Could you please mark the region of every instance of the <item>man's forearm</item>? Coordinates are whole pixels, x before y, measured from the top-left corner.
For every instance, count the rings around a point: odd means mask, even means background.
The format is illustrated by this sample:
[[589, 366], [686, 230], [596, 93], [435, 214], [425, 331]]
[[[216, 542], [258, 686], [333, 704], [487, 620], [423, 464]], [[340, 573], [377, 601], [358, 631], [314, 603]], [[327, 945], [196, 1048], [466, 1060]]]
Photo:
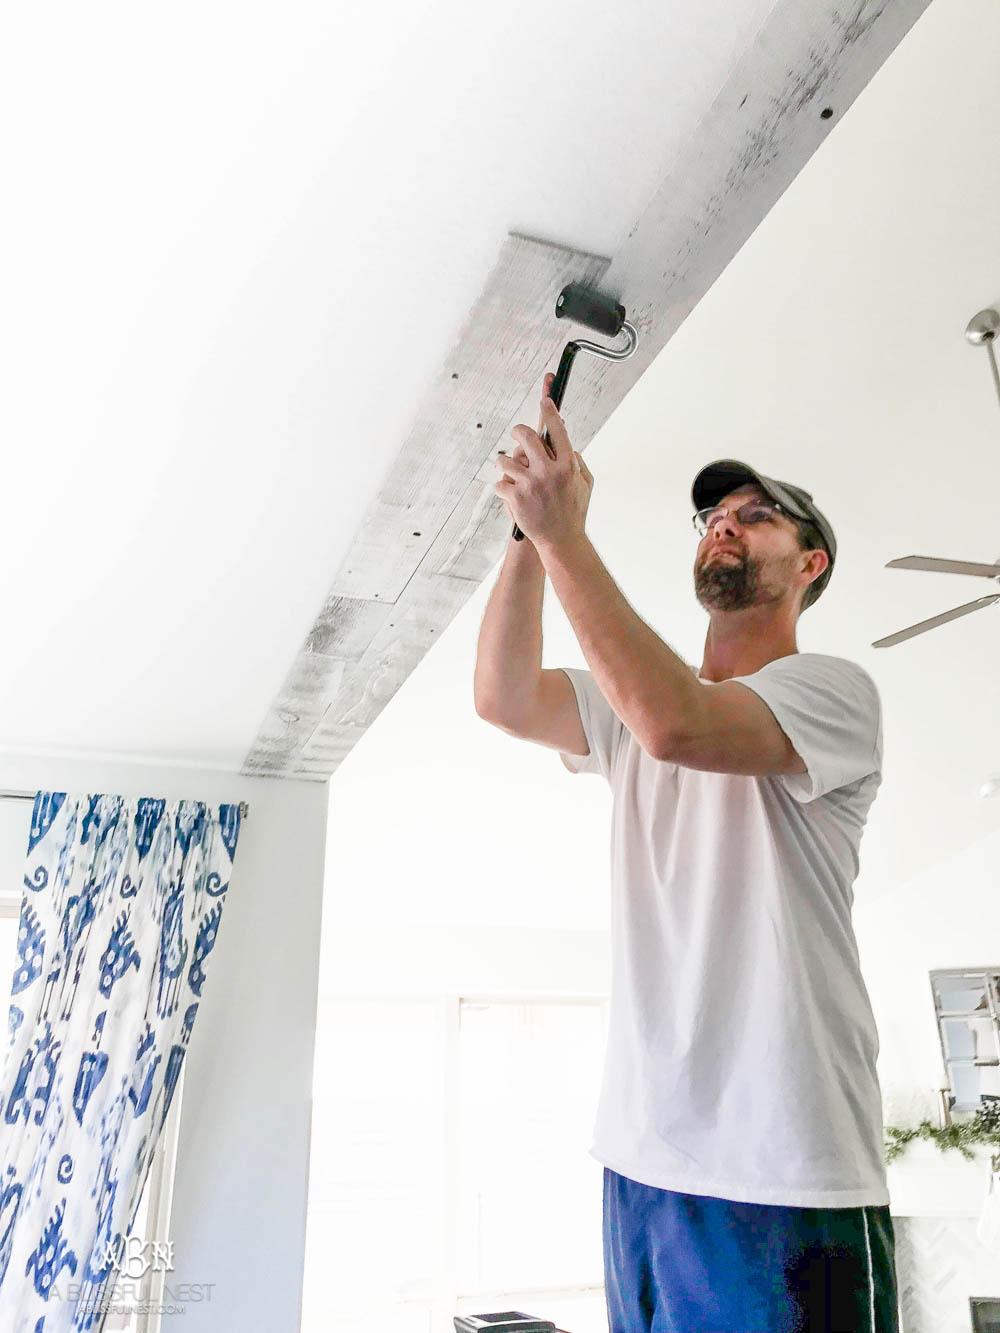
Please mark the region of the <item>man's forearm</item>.
[[595, 680], [620, 719], [649, 753], [658, 753], [671, 734], [688, 723], [702, 700], [702, 687], [688, 665], [668, 647], [628, 604], [585, 533], [554, 545], [540, 544], [538, 553], [546, 573], [576, 635]]
[[535, 546], [526, 538], [518, 543], [511, 536], [501, 571], [486, 608], [480, 631], [474, 680], [475, 706], [480, 715], [512, 720], [521, 714], [533, 696], [541, 677], [542, 645], [542, 610], [544, 594], [545, 571]]

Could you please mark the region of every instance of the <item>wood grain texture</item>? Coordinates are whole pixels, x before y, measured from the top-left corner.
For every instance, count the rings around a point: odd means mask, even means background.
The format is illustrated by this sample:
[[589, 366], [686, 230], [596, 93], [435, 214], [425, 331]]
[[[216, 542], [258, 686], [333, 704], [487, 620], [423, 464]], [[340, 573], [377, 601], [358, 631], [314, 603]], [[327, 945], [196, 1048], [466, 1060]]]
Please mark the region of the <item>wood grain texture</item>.
[[554, 315], [556, 298], [564, 283], [576, 278], [591, 284], [601, 281], [609, 260], [510, 234], [472, 312], [421, 407], [412, 428], [333, 581], [331, 592], [341, 597], [396, 602], [487, 457], [505, 436], [528, 391], [538, 398], [542, 377], [570, 332]]
[[613, 365], [581, 357], [570, 386], [573, 447], [583, 450], [768, 212], [926, 7], [930, 0], [862, 0], [823, 6], [807, 0], [781, 0], [767, 18], [612, 262], [511, 235], [479, 299], [418, 413], [416, 421], [331, 586], [330, 595], [246, 759], [244, 773], [327, 779], [504, 552], [510, 522], [493, 489], [497, 477], [490, 458], [518, 421], [534, 422], [540, 377], [555, 361], [570, 331], [552, 316], [555, 298], [563, 284], [578, 277], [622, 299], [639, 334], [639, 349], [629, 361]]
[[348, 551], [322, 609], [267, 716], [242, 770], [247, 774], [326, 778], [376, 717], [497, 560], [511, 525], [494, 488], [498, 477], [492, 458], [518, 420], [535, 422], [542, 377], [571, 333], [554, 315], [556, 296], [568, 281], [600, 282], [609, 260], [515, 234], [507, 237], [482, 293], [419, 410], [415, 423]]

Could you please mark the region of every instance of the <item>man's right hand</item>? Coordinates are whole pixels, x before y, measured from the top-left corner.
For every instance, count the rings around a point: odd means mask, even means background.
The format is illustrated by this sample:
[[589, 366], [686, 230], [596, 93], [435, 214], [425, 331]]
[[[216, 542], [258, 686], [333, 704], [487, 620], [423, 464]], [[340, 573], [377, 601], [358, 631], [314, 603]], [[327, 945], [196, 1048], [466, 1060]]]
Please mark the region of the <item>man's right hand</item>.
[[[498, 454], [508, 456], [516, 463], [522, 466], [527, 466], [529, 462], [529, 457], [523, 445], [517, 444], [512, 454], [508, 455], [506, 450], [502, 449], [498, 450]], [[549, 395], [555, 379], [555, 374], [550, 372], [543, 377], [543, 396]], [[542, 436], [544, 429], [543, 414], [540, 409], [538, 422], [537, 433]], [[509, 506], [504, 500], [504, 504], [512, 523], [517, 522]], [[550, 455], [554, 454], [550, 443], [547, 448]], [[523, 533], [523, 541], [530, 540]]]

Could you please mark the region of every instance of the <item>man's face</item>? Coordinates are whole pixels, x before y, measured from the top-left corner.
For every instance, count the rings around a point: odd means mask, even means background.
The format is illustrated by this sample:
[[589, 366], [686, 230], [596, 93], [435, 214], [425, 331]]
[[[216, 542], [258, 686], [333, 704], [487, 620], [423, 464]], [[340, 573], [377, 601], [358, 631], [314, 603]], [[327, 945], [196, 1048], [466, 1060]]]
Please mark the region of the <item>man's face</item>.
[[735, 512], [748, 501], [758, 500], [766, 504], [773, 503], [758, 486], [748, 485], [727, 495], [715, 507], [728, 513], [713, 525], [699, 543], [694, 566], [695, 590], [698, 601], [707, 611], [737, 611], [777, 602], [787, 597], [804, 554], [800, 547], [795, 524], [784, 514], [776, 513], [771, 520], [742, 526]]

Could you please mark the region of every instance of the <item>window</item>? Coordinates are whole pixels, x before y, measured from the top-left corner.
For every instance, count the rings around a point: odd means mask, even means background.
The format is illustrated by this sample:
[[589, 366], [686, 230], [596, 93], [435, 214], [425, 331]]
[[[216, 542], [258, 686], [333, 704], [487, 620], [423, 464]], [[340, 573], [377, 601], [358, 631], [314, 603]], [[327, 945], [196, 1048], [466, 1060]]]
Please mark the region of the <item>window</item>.
[[978, 969], [931, 972], [931, 979], [943, 1056], [952, 1095], [949, 1104], [956, 1111], [975, 1111], [985, 1099], [1000, 1098], [1000, 966]]
[[[182, 1065], [169, 1112], [156, 1147], [131, 1234], [147, 1241], [157, 1240], [164, 1242], [170, 1238], [170, 1218], [180, 1119], [187, 1060]], [[172, 1274], [159, 1266], [148, 1270], [142, 1278], [131, 1282], [123, 1275], [121, 1283], [123, 1289], [127, 1287], [129, 1299], [114, 1302], [127, 1307], [119, 1312], [109, 1312], [101, 1333], [110, 1333], [114, 1330], [129, 1333], [159, 1333], [161, 1325], [160, 1305], [183, 1304], [182, 1300], [172, 1301], [168, 1288], [174, 1284]]]
[[459, 1051], [460, 1114], [459, 1225], [458, 1285], [461, 1291], [494, 1293], [519, 1288], [568, 1287], [585, 1280], [598, 1285], [602, 1279], [600, 1212], [602, 1168], [587, 1154], [598, 1090], [599, 1056], [603, 1042], [601, 1007], [592, 1003], [462, 1002]]
[[[3, 993], [9, 1003], [16, 955], [16, 945], [19, 927], [20, 905], [20, 895], [15, 900], [13, 896], [5, 893], [0, 898], [0, 977], [2, 981]], [[4, 1028], [3, 1049], [5, 1055], [8, 1048], [9, 1031], [5, 1020]]]
[[441, 1002], [430, 1000], [337, 999], [320, 1001], [317, 1023], [302, 1328], [333, 1333], [430, 1333], [434, 1300], [442, 1282], [444, 1145], [446, 1098], [445, 1016]]
[[522, 1309], [580, 1333], [606, 1333], [601, 1244], [601, 1167], [588, 1154], [605, 1038], [603, 997], [507, 998], [441, 996], [434, 998], [321, 998], [317, 1034], [302, 1333], [447, 1333], [456, 1314]]

